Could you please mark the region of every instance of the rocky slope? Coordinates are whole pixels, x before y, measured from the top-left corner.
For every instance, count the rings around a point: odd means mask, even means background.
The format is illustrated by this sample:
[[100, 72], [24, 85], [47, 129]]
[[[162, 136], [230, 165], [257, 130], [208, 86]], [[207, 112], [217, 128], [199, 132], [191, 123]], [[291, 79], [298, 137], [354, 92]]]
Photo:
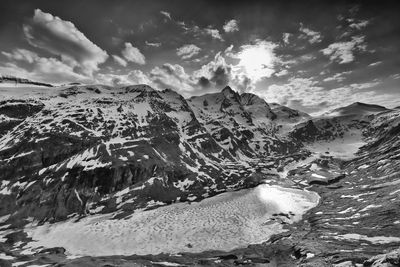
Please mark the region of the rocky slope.
[[139, 85], [114, 88], [100, 85], [72, 85], [74, 86], [27, 88], [1, 87], [0, 92], [0, 239], [0, 263], [6, 265], [20, 260], [46, 264], [60, 262], [70, 266], [89, 265], [87, 257], [74, 260], [66, 259], [65, 248], [36, 250], [34, 254], [24, 256], [24, 245], [31, 241], [24, 227], [65, 221], [73, 217], [77, 220], [110, 214], [117, 220], [128, 219], [139, 210], [153, 209], [173, 203], [198, 201], [224, 192], [254, 187], [264, 182], [314, 191], [322, 197], [319, 205], [305, 214], [302, 221], [290, 224], [285, 224], [285, 213], [275, 218], [288, 232], [273, 237], [265, 243], [234, 250], [228, 253], [213, 251], [194, 254], [122, 257], [118, 258], [89, 258], [95, 267], [107, 262], [121, 267], [121, 260], [150, 266], [173, 261], [177, 266], [196, 265], [220, 265], [268, 263], [282, 265], [324, 266], [331, 264], [360, 264], [370, 257], [396, 249], [400, 244], [400, 216], [397, 210], [400, 188], [398, 181], [400, 142], [398, 136], [400, 129], [400, 111], [359, 103], [338, 109], [317, 118], [277, 104], [269, 104], [254, 94], [239, 94], [227, 86], [221, 92], [186, 99], [170, 89], [157, 91], [146, 85]]

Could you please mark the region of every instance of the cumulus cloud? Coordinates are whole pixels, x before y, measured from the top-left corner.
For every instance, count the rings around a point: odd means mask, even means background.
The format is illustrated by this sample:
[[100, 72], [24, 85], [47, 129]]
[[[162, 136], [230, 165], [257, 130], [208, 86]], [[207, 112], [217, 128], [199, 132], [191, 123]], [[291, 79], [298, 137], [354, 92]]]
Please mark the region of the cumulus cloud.
[[[254, 87], [254, 81], [244, 73], [237, 66], [227, 63], [225, 58], [221, 51], [215, 55], [213, 60], [204, 65], [198, 70], [193, 73], [193, 78], [198, 86], [202, 89], [209, 89], [219, 90], [227, 85], [231, 86], [240, 92], [246, 92], [251, 91]], [[225, 52], [233, 50], [231, 49], [225, 50]]]
[[139, 49], [133, 46], [131, 43], [127, 42], [125, 43], [125, 47], [122, 52], [123, 57], [128, 61], [133, 62], [138, 64], [143, 65], [146, 63], [145, 56], [141, 53]]
[[354, 61], [354, 52], [357, 51], [365, 51], [366, 49], [366, 45], [364, 41], [364, 37], [362, 36], [356, 36], [352, 37], [351, 41], [345, 42], [338, 42], [330, 44], [327, 48], [321, 50], [324, 55], [329, 56], [332, 61], [336, 61], [340, 64], [350, 63], [350, 62]]
[[226, 63], [225, 58], [220, 54], [222, 53], [217, 53], [213, 60], [208, 63], [204, 65], [198, 70], [193, 73], [194, 77], [199, 80], [199, 85], [208, 87], [213, 86], [218, 88], [228, 85], [231, 79], [231, 75], [232, 67]]
[[193, 44], [187, 44], [177, 49], [177, 55], [181, 57], [183, 59], [187, 59], [191, 58], [196, 55], [201, 51], [201, 48]]
[[306, 27], [305, 28], [303, 24], [300, 24], [300, 30], [301, 34], [300, 37], [308, 40], [310, 44], [318, 43], [322, 41], [322, 37], [321, 33], [312, 30]]
[[23, 26], [24, 33], [29, 43], [33, 46], [43, 49], [52, 54], [60, 57], [63, 62], [74, 68], [76, 68], [87, 75], [92, 75], [93, 72], [98, 70], [98, 65], [105, 62], [107, 60], [108, 56], [107, 52], [103, 50], [91, 41], [70, 22], [48, 13], [43, 12], [39, 9], [35, 9], [33, 18], [29, 22]]
[[209, 28], [205, 28], [207, 29], [204, 29], [204, 32], [209, 35], [214, 39], [217, 39], [223, 41], [223, 39], [218, 29]]
[[223, 27], [224, 31], [228, 33], [232, 32], [239, 31], [238, 23], [237, 20], [233, 19], [229, 21], [224, 24]]
[[180, 93], [190, 92], [194, 90], [194, 85], [191, 80], [190, 76], [186, 73], [183, 67], [178, 64], [172, 64], [166, 63], [159, 67], [155, 67], [150, 73], [150, 79], [161, 89], [170, 88], [182, 92]]
[[127, 61], [120, 57], [116, 55], [112, 55], [113, 58], [115, 62], [116, 62], [122, 66], [126, 67], [127, 65]]
[[[84, 75], [76, 73], [73, 68], [73, 67], [55, 58], [51, 58], [41, 57], [37, 54], [29, 50], [23, 49], [15, 49], [10, 53], [6, 52], [2, 52], [2, 54], [12, 61], [2, 66], [1, 67], [3, 73], [11, 74], [17, 76], [23, 76], [29, 79], [58, 84], [63, 83], [67, 83], [73, 81], [86, 82], [90, 81], [90, 78]], [[18, 63], [25, 64], [23, 68], [18, 66]]]

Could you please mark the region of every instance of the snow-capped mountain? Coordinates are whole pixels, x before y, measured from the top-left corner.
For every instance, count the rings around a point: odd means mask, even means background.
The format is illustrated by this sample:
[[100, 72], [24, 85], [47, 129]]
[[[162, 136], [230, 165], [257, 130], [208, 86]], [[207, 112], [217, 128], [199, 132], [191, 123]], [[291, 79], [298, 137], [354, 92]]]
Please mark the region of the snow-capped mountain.
[[[299, 189], [312, 187], [324, 200], [316, 207], [316, 196], [304, 193], [299, 199], [307, 199], [307, 209], [301, 208], [304, 212], [314, 207], [314, 212], [305, 216], [316, 232], [328, 236], [336, 231], [339, 237], [345, 225], [333, 226], [314, 221], [317, 215], [328, 220], [332, 219], [332, 213], [324, 214], [328, 209], [342, 212], [347, 203], [341, 202], [342, 196], [362, 194], [371, 186], [388, 193], [391, 188], [400, 186], [395, 180], [399, 167], [400, 142], [398, 138], [400, 123], [400, 110], [358, 103], [334, 110], [317, 118], [278, 104], [270, 104], [256, 95], [248, 93], [240, 94], [228, 87], [219, 92], [186, 99], [171, 89], [158, 91], [146, 85], [112, 87], [101, 85], [74, 85], [55, 87], [0, 87], [0, 211], [1, 238], [8, 240], [4, 250], [9, 252], [18, 241], [25, 244], [34, 238], [25, 233], [19, 238], [11, 240], [7, 235], [25, 227], [33, 221], [37, 224], [62, 223], [72, 218], [90, 220], [96, 216], [112, 216], [116, 220], [126, 220], [136, 216], [138, 210], [160, 209], [169, 204], [198, 202], [224, 192], [255, 187], [262, 183], [291, 185]], [[353, 215], [372, 203], [370, 199], [363, 198], [364, 203], [358, 203], [358, 198], [354, 196], [354, 210], [346, 206]], [[292, 215], [279, 215], [278, 211], [273, 217], [275, 223], [286, 224]], [[311, 241], [304, 238], [305, 248], [315, 254], [318, 250]], [[243, 203], [254, 203], [251, 197], [242, 199]], [[303, 247], [298, 257], [307, 257]], [[390, 180], [382, 182], [382, 187], [375, 187], [385, 177]], [[365, 220], [366, 230], [373, 223]], [[269, 192], [281, 196], [272, 188], [268, 188]], [[226, 214], [232, 208], [222, 208]], [[293, 192], [293, 200], [299, 197]], [[336, 200], [338, 205], [330, 206]], [[368, 176], [360, 177], [368, 171]]]

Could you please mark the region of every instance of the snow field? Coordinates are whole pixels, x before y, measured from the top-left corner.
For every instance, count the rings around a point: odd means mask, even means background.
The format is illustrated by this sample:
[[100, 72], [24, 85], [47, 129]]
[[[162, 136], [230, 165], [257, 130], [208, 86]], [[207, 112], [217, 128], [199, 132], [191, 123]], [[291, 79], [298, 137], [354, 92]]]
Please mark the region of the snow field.
[[285, 231], [279, 223], [272, 221], [273, 214], [286, 213], [295, 213], [290, 217], [289, 222], [293, 222], [301, 219], [301, 215], [311, 208], [317, 205], [319, 198], [317, 194], [313, 192], [267, 185], [263, 184], [253, 189], [224, 193], [197, 203], [178, 203], [148, 211], [137, 211], [128, 218], [117, 220], [112, 219], [113, 214], [88, 216], [77, 222], [71, 220], [63, 222], [38, 226], [32, 225], [24, 229], [34, 241], [30, 243], [24, 248], [29, 255], [37, 247], [64, 247], [68, 253], [74, 256], [81, 256], [88, 255], [93, 256], [172, 253], [187, 252], [199, 252], [209, 250], [222, 250], [227, 251], [252, 244], [261, 243], [268, 240], [271, 235]]

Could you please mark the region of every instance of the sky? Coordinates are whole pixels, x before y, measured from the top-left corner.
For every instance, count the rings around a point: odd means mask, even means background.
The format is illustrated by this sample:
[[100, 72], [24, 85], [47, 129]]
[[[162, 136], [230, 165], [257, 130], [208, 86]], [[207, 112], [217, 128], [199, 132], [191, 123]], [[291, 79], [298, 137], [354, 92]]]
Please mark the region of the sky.
[[130, 84], [147, 84], [157, 89], [171, 88], [186, 97], [218, 91], [228, 85], [240, 93], [247, 92], [257, 94], [268, 102], [276, 102], [312, 114], [318, 114], [334, 108], [355, 102], [380, 104], [389, 107], [400, 106], [400, 18], [400, 5], [393, 1], [283, 1], [165, 0], [75, 0], [64, 1], [43, 0], [1, 0], [0, 5], [0, 75], [11, 75], [54, 84], [63, 84], [77, 82], [88, 84], [98, 83], [116, 86]]

